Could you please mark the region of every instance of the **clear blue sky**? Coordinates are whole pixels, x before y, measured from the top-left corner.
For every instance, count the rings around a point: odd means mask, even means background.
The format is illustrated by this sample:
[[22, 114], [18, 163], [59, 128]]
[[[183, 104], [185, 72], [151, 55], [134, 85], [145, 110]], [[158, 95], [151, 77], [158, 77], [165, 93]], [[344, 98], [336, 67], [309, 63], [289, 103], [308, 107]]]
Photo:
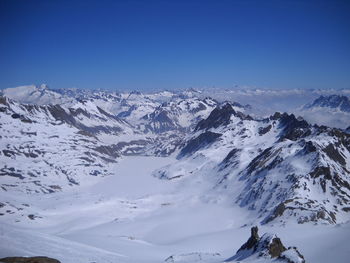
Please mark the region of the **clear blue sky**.
[[211, 86], [230, 88], [236, 84], [265, 88], [350, 88], [350, 1], [345, 0], [289, 1], [227, 1], [223, 0], [201, 1], [148, 1], [144, 0], [126, 1], [89, 0], [81, 1], [0, 0], [0, 88], [29, 84], [47, 83], [52, 88], [75, 88], [137, 89], [141, 90], [166, 88], [170, 89], [179, 88]]

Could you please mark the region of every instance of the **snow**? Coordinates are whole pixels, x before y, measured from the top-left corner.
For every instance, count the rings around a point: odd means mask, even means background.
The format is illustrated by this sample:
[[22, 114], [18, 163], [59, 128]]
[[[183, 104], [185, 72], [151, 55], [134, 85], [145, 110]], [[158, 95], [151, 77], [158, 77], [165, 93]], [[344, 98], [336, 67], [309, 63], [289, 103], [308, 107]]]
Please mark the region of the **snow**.
[[[340, 210], [336, 218], [343, 224], [331, 225], [296, 224], [295, 216], [307, 216], [305, 211], [292, 210], [294, 214], [286, 214], [267, 225], [260, 225], [264, 218], [282, 201], [297, 194], [299, 203], [287, 203], [292, 207], [302, 207], [310, 200], [316, 200], [313, 208], [325, 208], [331, 212], [338, 200], [328, 189], [325, 194], [318, 184], [306, 179], [306, 175], [312, 170], [315, 164], [330, 165], [343, 179], [342, 168], [326, 155], [315, 158], [316, 154], [298, 155], [303, 148], [303, 143], [289, 140], [279, 141], [280, 128], [273, 121], [251, 121], [232, 116], [230, 125], [209, 130], [223, 134], [220, 139], [185, 158], [175, 158], [179, 152], [178, 145], [198, 136], [202, 131], [190, 132], [199, 120], [208, 116], [217, 103], [210, 99], [195, 98], [196, 92], [185, 98], [168, 91], [151, 94], [94, 92], [80, 94], [84, 100], [66, 100], [67, 95], [52, 91], [45, 87], [30, 86], [4, 90], [5, 95], [16, 99], [43, 104], [48, 102], [67, 103], [63, 108], [67, 113], [71, 109], [87, 111], [89, 117], [78, 113], [75, 120], [90, 128], [102, 125], [110, 128], [121, 127], [121, 132], [100, 131], [92, 136], [81, 135], [77, 127], [55, 120], [45, 107], [35, 108], [30, 112], [22, 105], [16, 102], [9, 102], [12, 111], [29, 117], [35, 122], [25, 123], [10, 116], [12, 112], [1, 113], [1, 126], [0, 149], [13, 150], [16, 154], [6, 157], [1, 152], [2, 172], [14, 172], [26, 178], [1, 175], [0, 238], [0, 257], [13, 256], [34, 256], [43, 255], [56, 258], [65, 263], [76, 262], [119, 262], [124, 263], [197, 262], [218, 263], [232, 257], [249, 236], [251, 226], [258, 224], [261, 233], [274, 233], [288, 246], [296, 246], [309, 263], [347, 262], [350, 255], [347, 242], [350, 232], [349, 216]], [[147, 127], [150, 123], [141, 118], [158, 110], [166, 110], [177, 128], [167, 133], [144, 132], [139, 126]], [[256, 90], [236, 94], [254, 99], [263, 94], [272, 97], [305, 96], [304, 92], [268, 92]], [[106, 161], [107, 154], [95, 150], [96, 146], [112, 146], [118, 143], [132, 143], [121, 147], [113, 159]], [[332, 137], [321, 134], [309, 138], [319, 149], [337, 141]], [[244, 173], [253, 159], [271, 146], [270, 152], [257, 164], [256, 173]], [[301, 188], [291, 191], [292, 184], [288, 178], [288, 174], [293, 174], [300, 184], [307, 186], [307, 190]], [[239, 150], [226, 167], [221, 162], [234, 148]], [[127, 156], [143, 144], [147, 144], [141, 152], [145, 156]], [[340, 151], [347, 161], [344, 167], [349, 170], [349, 151], [341, 147]], [[281, 157], [282, 161], [267, 172], [265, 168], [273, 163], [276, 157]], [[247, 258], [245, 262], [272, 262], [264, 258]], [[155, 150], [166, 150], [170, 155], [166, 157], [156, 157]], [[129, 110], [131, 114], [121, 118], [107, 117]], [[259, 136], [259, 129], [266, 127], [270, 122], [272, 130]], [[34, 158], [26, 156], [37, 151], [41, 152]], [[166, 124], [158, 121], [151, 124], [158, 127]], [[295, 257], [292, 252], [286, 252], [286, 257]], [[97, 107], [109, 113], [103, 115]], [[195, 111], [204, 104], [206, 109]], [[95, 171], [102, 172], [96, 176]]]
[[303, 261], [299, 256], [295, 250], [289, 249], [291, 250], [288, 250], [282, 253], [282, 257], [283, 256], [287, 259], [293, 262], [298, 263], [303, 263]]
[[58, 93], [48, 89], [47, 85], [43, 84], [38, 87], [34, 85], [24, 86], [17, 87], [4, 89], [3, 92], [4, 96], [14, 100], [19, 101], [23, 103], [34, 104], [44, 105], [49, 104], [65, 104], [69, 105], [73, 103], [74, 99], [62, 95]]
[[[205, 197], [209, 187], [203, 179], [187, 177], [188, 182], [179, 181], [159, 180], [152, 175], [152, 171], [175, 161], [172, 157], [165, 158], [149, 157], [129, 157], [116, 164], [114, 175], [102, 178], [96, 183], [85, 186], [80, 190], [74, 189], [64, 193], [56, 193], [48, 195], [44, 199], [39, 196], [28, 196], [24, 202], [34, 205], [42, 219], [37, 219], [20, 225], [2, 221], [1, 228], [0, 256], [27, 255], [44, 255], [53, 257], [67, 263], [74, 262], [162, 262], [171, 255], [175, 255], [179, 262], [194, 262], [180, 260], [190, 256], [184, 254], [198, 253], [221, 254], [209, 258], [207, 262], [221, 262], [231, 256], [249, 238], [249, 226], [243, 227], [249, 220], [250, 215], [244, 210], [225, 201], [215, 198], [216, 194]], [[350, 232], [350, 224], [335, 226], [321, 226], [293, 225], [289, 227], [274, 226], [261, 226], [260, 232], [278, 233], [284, 243], [297, 246], [308, 262], [315, 263], [331, 262], [335, 257], [339, 263], [346, 263], [350, 254], [346, 242]], [[192, 254], [195, 258], [199, 254]]]

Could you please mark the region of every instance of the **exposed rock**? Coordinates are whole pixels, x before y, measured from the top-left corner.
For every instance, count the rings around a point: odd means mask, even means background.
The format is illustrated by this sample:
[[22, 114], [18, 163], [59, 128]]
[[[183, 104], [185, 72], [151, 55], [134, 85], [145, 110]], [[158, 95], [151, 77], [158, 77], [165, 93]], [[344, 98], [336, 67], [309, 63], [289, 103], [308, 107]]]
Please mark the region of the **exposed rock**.
[[336, 162], [337, 162], [342, 165], [346, 165], [346, 162], [344, 158], [339, 152], [333, 144], [329, 144], [325, 149], [324, 147], [324, 151], [329, 157], [330, 158]]
[[221, 163], [220, 166], [220, 168], [221, 170], [226, 168], [230, 166], [232, 166], [231, 167], [239, 164], [239, 160], [238, 160], [241, 150], [236, 148], [235, 148], [231, 150]]
[[304, 120], [300, 118], [296, 118], [293, 114], [290, 115], [286, 113], [283, 113], [280, 117], [280, 126], [284, 128], [283, 129], [282, 133], [280, 134], [280, 138], [281, 140], [286, 139], [293, 140], [291, 141], [296, 141], [296, 140], [307, 136], [311, 134], [310, 127], [310, 125]]
[[312, 141], [309, 141], [305, 142], [305, 144], [303, 150], [303, 154], [308, 154], [314, 152], [316, 152], [317, 148], [315, 146]]
[[263, 221], [263, 223], [267, 223], [270, 222], [276, 218], [283, 215], [284, 212], [286, 208], [284, 203], [283, 202], [281, 203], [273, 210], [272, 214]]
[[271, 130], [272, 126], [273, 125], [269, 125], [265, 127], [259, 129], [259, 135], [263, 135], [267, 133]]
[[227, 103], [224, 106], [215, 108], [210, 114], [208, 118], [200, 121], [197, 125], [195, 129], [196, 130], [206, 130], [212, 128], [216, 128], [222, 125], [226, 125], [229, 124], [232, 115], [236, 113], [236, 112], [232, 107], [231, 105]]
[[52, 258], [46, 257], [8, 257], [0, 259], [0, 262], [9, 263], [59, 263], [61, 262], [57, 260]]
[[28, 217], [29, 219], [34, 220], [36, 220], [34, 219], [39, 217], [33, 214], [29, 214]]
[[0, 104], [5, 105], [7, 105], [7, 101], [6, 97], [2, 96], [0, 96]]
[[274, 237], [270, 243], [269, 242], [268, 248], [269, 254], [270, 254], [272, 258], [279, 257], [282, 253], [282, 252], [286, 251], [286, 249], [283, 245], [280, 239], [281, 238], [276, 237], [275, 238]]
[[206, 132], [201, 134], [197, 137], [189, 141], [186, 146], [182, 149], [179, 155], [179, 157], [184, 157], [182, 156], [188, 155], [202, 148], [207, 146], [212, 143], [218, 138], [222, 135], [218, 133], [215, 133], [208, 131]]
[[244, 244], [242, 246], [238, 251], [238, 252], [243, 250], [250, 249], [251, 249], [256, 246], [257, 243], [259, 242], [260, 238], [258, 234], [258, 227], [256, 226], [251, 228], [251, 235], [247, 242]]
[[231, 262], [249, 260], [255, 258], [277, 259], [281, 262], [290, 263], [305, 263], [305, 259], [295, 247], [289, 247], [287, 250], [284, 246], [281, 240], [276, 235], [267, 233], [260, 238], [258, 234], [258, 227], [256, 226], [251, 228], [251, 235], [247, 242], [241, 246], [241, 247], [234, 256], [226, 260], [225, 262]]

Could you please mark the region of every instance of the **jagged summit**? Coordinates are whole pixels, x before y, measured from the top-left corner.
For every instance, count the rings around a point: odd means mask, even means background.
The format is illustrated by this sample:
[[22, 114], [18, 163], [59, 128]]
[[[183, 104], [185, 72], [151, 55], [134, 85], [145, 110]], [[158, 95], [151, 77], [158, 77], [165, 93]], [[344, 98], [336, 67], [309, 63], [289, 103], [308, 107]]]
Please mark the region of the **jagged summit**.
[[231, 115], [236, 116], [242, 119], [242, 120], [246, 119], [249, 120], [253, 119], [248, 115], [246, 115], [241, 112], [235, 110], [232, 104], [228, 103], [225, 103], [221, 106], [217, 106], [210, 114], [207, 119], [205, 119], [199, 122], [196, 127], [195, 130], [207, 130], [213, 128], [217, 128], [220, 126], [228, 125], [230, 123]]
[[255, 259], [263, 258], [270, 261], [268, 262], [274, 262], [275, 258], [278, 262], [293, 263], [305, 263], [304, 255], [303, 257], [296, 247], [288, 247], [288, 249], [284, 246], [281, 240], [274, 234], [265, 233], [262, 237], [259, 237], [258, 231], [258, 227], [251, 227], [251, 235], [247, 242], [243, 244], [233, 257], [230, 258], [224, 261], [227, 262], [240, 262], [251, 261]]

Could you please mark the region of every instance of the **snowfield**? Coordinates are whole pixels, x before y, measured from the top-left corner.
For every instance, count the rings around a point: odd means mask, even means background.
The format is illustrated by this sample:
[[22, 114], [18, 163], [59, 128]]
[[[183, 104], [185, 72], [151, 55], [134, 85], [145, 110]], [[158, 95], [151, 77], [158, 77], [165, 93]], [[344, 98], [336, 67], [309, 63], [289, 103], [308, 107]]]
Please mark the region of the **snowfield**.
[[[174, 262], [196, 262], [196, 256], [186, 254], [201, 253], [206, 255], [205, 260], [197, 262], [221, 262], [235, 254], [238, 248], [248, 239], [251, 219], [244, 209], [234, 206], [227, 200], [220, 200], [219, 196], [205, 196], [208, 186], [205, 181], [197, 178], [187, 178], [188, 182], [163, 180], [158, 179], [152, 175], [152, 171], [175, 161], [172, 157], [165, 158], [157, 157], [127, 157], [115, 165], [115, 174], [104, 178], [92, 185], [79, 190], [73, 189], [69, 192], [46, 195], [31, 195], [21, 201], [34, 205], [41, 217], [34, 220], [19, 222], [6, 222], [3, 217], [0, 229], [0, 257], [45, 255], [56, 258], [65, 263], [108, 262], [163, 262], [174, 254]], [[298, 247], [305, 257], [307, 262], [316, 263], [347, 263], [350, 256], [350, 252], [347, 240], [350, 234], [350, 224], [331, 226], [295, 225], [286, 227], [276, 226], [259, 226], [261, 232], [277, 233], [284, 243]], [[265, 262], [260, 260], [255, 262]]]

